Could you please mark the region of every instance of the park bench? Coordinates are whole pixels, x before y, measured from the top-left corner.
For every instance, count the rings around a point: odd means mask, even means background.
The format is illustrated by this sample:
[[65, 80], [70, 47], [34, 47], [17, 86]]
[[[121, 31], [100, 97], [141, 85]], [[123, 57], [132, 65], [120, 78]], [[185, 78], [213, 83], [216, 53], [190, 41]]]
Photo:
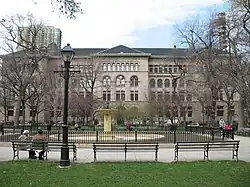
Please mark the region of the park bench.
[[[61, 150], [62, 142], [45, 142], [23, 141], [12, 141], [13, 157], [13, 161], [15, 158], [19, 159], [19, 152], [22, 151], [28, 151], [32, 149], [33, 149], [36, 151], [44, 151], [44, 157], [47, 161], [48, 157], [48, 152], [60, 152]], [[73, 152], [73, 161], [77, 160], [77, 148], [75, 143], [74, 142], [70, 142], [68, 143], [69, 151]]]
[[101, 143], [97, 142], [99, 143], [93, 143], [94, 161], [94, 162], [97, 161], [97, 152], [124, 152], [125, 160], [126, 162], [127, 158], [127, 153], [130, 152], [154, 152], [155, 154], [155, 161], [159, 160], [158, 159], [158, 151], [159, 147], [158, 143], [119, 143]]
[[236, 141], [232, 140], [234, 141], [216, 141], [198, 142], [176, 142], [175, 149], [175, 155], [174, 160], [177, 160], [178, 162], [179, 152], [181, 151], [185, 151], [183, 152], [190, 151], [203, 151], [204, 159], [208, 159], [208, 155], [209, 151], [232, 151], [232, 159], [236, 158], [238, 162], [238, 156], [239, 142], [241, 141]]

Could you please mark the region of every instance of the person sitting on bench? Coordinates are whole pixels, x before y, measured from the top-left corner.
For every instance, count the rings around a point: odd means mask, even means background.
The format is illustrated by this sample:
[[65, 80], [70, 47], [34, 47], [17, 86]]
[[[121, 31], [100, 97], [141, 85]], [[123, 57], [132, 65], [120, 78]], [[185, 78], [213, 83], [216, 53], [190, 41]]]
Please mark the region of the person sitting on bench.
[[[35, 136], [34, 135], [32, 140], [37, 143], [33, 144], [35, 147], [38, 147], [39, 145], [40, 144], [36, 142], [42, 142], [47, 140], [46, 136], [43, 135], [43, 131], [40, 129], [39, 129], [37, 134]], [[43, 150], [39, 152], [39, 160], [43, 160], [44, 152], [44, 150]], [[35, 151], [33, 150], [31, 150], [30, 153], [32, 155], [34, 155]], [[41, 147], [42, 149], [42, 144]]]
[[[19, 140], [23, 142], [31, 140], [30, 139], [29, 132], [28, 130], [24, 130], [20, 136], [19, 136], [18, 140]], [[28, 150], [29, 152], [29, 159], [36, 159], [37, 157], [35, 155], [35, 150], [34, 152], [31, 148], [30, 150], [30, 145], [25, 144], [21, 146], [22, 148]]]

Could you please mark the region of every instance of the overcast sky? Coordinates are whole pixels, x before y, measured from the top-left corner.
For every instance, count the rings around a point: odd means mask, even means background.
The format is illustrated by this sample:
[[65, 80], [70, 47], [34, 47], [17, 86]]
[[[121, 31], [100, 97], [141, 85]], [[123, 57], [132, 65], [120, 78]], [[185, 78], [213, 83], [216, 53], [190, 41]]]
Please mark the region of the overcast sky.
[[62, 45], [70, 43], [72, 47], [111, 47], [122, 44], [131, 47], [172, 47], [177, 42], [173, 36], [173, 25], [182, 21], [189, 16], [194, 16], [197, 14], [212, 8], [221, 10], [226, 9], [225, 0], [82, 0], [82, 7], [84, 10], [84, 14], [78, 16], [77, 20], [70, 20], [60, 15], [55, 11], [53, 12], [50, 0], [2, 0], [0, 8], [0, 19], [4, 18], [5, 15], [16, 13], [25, 13], [30, 12], [42, 19], [49, 25], [57, 27], [61, 29], [63, 34]]

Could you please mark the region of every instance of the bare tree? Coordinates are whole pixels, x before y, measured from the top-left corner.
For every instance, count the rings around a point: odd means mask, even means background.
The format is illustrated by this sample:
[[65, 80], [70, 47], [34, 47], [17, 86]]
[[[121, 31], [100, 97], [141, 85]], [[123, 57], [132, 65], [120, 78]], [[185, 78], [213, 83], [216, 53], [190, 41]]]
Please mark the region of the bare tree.
[[[53, 12], [55, 8], [57, 12], [58, 10], [60, 14], [64, 15], [68, 18], [72, 19], [76, 19], [78, 14], [80, 13], [81, 15], [83, 12], [83, 11], [81, 7], [81, 2], [78, 0], [50, 0], [48, 1], [51, 5], [53, 10]], [[32, 0], [35, 4], [39, 4], [40, 3], [39, 1], [41, 0]]]
[[[17, 105], [15, 115], [15, 126], [19, 120], [19, 116], [20, 106], [22, 106], [23, 124], [25, 123], [25, 104], [28, 98], [26, 92], [29, 85], [36, 75], [40, 70], [39, 67], [40, 63], [43, 59], [46, 54], [46, 50], [38, 48], [36, 40], [38, 34], [41, 30], [43, 26], [42, 22], [38, 22], [31, 14], [24, 15], [17, 15], [11, 16], [4, 20], [1, 25], [4, 30], [5, 37], [3, 50], [8, 54], [2, 56], [3, 62], [1, 68], [1, 76], [3, 81], [0, 82], [1, 87], [10, 91], [14, 92], [17, 98]], [[29, 40], [24, 37], [25, 30], [29, 32], [31, 36]], [[16, 51], [16, 47], [23, 48], [19, 51]]]
[[[85, 103], [85, 107], [88, 107], [84, 110], [88, 110], [88, 112], [84, 111], [86, 115], [88, 113], [91, 117], [90, 121], [94, 120], [94, 117], [96, 112], [96, 108], [100, 107], [101, 102], [100, 101], [101, 98], [98, 97], [95, 92], [102, 83], [101, 84], [102, 78], [101, 76], [102, 72], [100, 60], [102, 60], [103, 59], [96, 56], [92, 56], [89, 58], [85, 59], [84, 63], [78, 66], [78, 67], [73, 65], [73, 68], [79, 68], [79, 69], [81, 73], [80, 73], [76, 75], [79, 79], [75, 81], [79, 81], [79, 85], [78, 89], [76, 93], [83, 91], [85, 92], [85, 96], [84, 98], [81, 96], [77, 98], [83, 99], [87, 99], [87, 103], [86, 101], [82, 102]], [[88, 122], [88, 116], [86, 116]]]
[[210, 125], [215, 125], [215, 119], [216, 103], [218, 99], [218, 93], [221, 88], [221, 84], [223, 81], [224, 77], [221, 75], [219, 70], [226, 60], [225, 56], [227, 53], [220, 49], [220, 36], [218, 33], [215, 22], [215, 16], [212, 15], [210, 20], [207, 22], [200, 19], [187, 20], [183, 25], [175, 27], [179, 35], [179, 38], [183, 44], [187, 44], [193, 52], [193, 58], [197, 63], [196, 69], [199, 76], [194, 81], [205, 84], [204, 85], [208, 88], [211, 95], [211, 103], [209, 107], [208, 107], [211, 118], [210, 121]]
[[58, 118], [61, 117], [62, 113], [63, 102], [62, 104], [63, 98], [62, 92], [63, 84], [63, 79], [60, 75], [56, 73], [51, 69], [48, 69], [44, 71], [46, 71], [45, 80], [44, 90], [45, 94], [44, 99], [44, 105], [45, 110], [49, 116], [46, 116], [46, 117], [45, 121], [51, 123], [49, 122], [54, 121], [57, 125], [58, 121]]
[[6, 124], [7, 121], [9, 121], [8, 108], [11, 107], [12, 107], [12, 105], [15, 101], [15, 96], [13, 92], [11, 92], [5, 88], [2, 88], [0, 92], [0, 108], [1, 106], [0, 113], [2, 113], [4, 116], [4, 123]]
[[44, 91], [44, 87], [46, 83], [46, 79], [43, 73], [41, 72], [36, 76], [35, 76], [33, 80], [30, 83], [27, 88], [27, 90], [26, 92], [28, 97], [27, 98], [27, 106], [31, 109], [30, 114], [32, 118], [32, 124], [34, 124], [36, 120], [37, 123], [39, 118], [39, 113], [40, 113], [46, 109], [45, 100], [46, 92]]

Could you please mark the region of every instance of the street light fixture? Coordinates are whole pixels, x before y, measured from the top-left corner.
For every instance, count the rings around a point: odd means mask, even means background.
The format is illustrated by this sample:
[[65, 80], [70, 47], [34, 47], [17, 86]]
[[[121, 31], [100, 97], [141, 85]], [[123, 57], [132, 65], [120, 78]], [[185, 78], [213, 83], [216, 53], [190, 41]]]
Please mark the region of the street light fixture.
[[60, 167], [66, 167], [70, 166], [69, 154], [68, 139], [68, 94], [69, 80], [70, 72], [69, 70], [71, 61], [73, 58], [75, 54], [74, 50], [71, 48], [70, 44], [66, 44], [68, 45], [64, 47], [61, 49], [61, 54], [63, 58], [64, 62], [64, 69], [65, 67], [64, 74], [65, 83], [64, 88], [64, 106], [63, 123], [63, 127], [62, 125], [63, 131], [63, 141], [61, 149], [61, 154]]

